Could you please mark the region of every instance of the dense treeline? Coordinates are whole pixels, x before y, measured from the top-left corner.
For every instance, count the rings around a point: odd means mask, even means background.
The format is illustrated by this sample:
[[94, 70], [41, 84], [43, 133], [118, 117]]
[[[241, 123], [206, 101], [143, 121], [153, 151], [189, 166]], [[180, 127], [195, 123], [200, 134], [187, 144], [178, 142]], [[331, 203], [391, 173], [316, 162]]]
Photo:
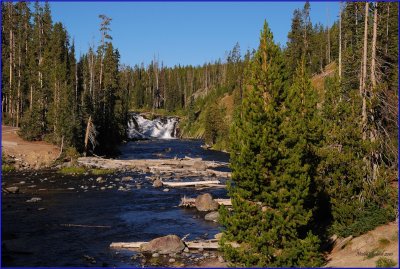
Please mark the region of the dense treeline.
[[[225, 229], [222, 244], [226, 257], [236, 266], [290, 266], [305, 267], [322, 265], [322, 248], [328, 236], [335, 234], [341, 236], [358, 235], [397, 218], [397, 189], [390, 185], [397, 180], [397, 120], [398, 46], [398, 3], [361, 3], [351, 2], [342, 5], [339, 20], [331, 29], [338, 44], [337, 52], [329, 52], [332, 61], [337, 62], [337, 69], [330, 75], [324, 70], [325, 85], [318, 90], [311, 87], [310, 74], [319, 68], [320, 63], [313, 64], [314, 57], [319, 55], [313, 53], [311, 27], [308, 17], [310, 6], [307, 2], [302, 10], [295, 11], [287, 49], [281, 50], [274, 44], [272, 35], [266, 23], [261, 34], [259, 47], [251, 62], [243, 104], [238, 107], [231, 131], [231, 162], [233, 183], [229, 187], [229, 194], [232, 198], [233, 210], [221, 209], [221, 220]], [[239, 243], [240, 247], [234, 248], [230, 245], [232, 241]]]
[[[333, 234], [341, 236], [358, 235], [395, 218], [397, 195], [391, 184], [397, 179], [398, 115], [398, 3], [382, 2], [376, 3], [354, 2], [342, 3], [338, 20], [329, 28], [310, 22], [311, 5], [307, 2], [303, 9], [295, 10], [286, 46], [280, 47], [274, 43], [272, 32], [266, 22], [261, 32], [259, 49], [241, 55], [239, 43], [235, 45], [225, 59], [198, 66], [184, 66], [166, 67], [156, 58], [149, 65], [123, 66], [119, 64], [119, 51], [113, 47], [110, 31], [111, 19], [104, 15], [99, 15], [101, 39], [76, 61], [74, 46], [62, 24], [52, 22], [49, 5], [34, 4], [33, 12], [26, 2], [3, 3], [2, 68], [2, 110], [4, 123], [21, 127], [21, 136], [33, 140], [46, 139], [54, 143], [71, 146], [82, 151], [109, 152], [124, 138], [127, 113], [129, 109], [176, 113], [183, 116], [182, 127], [190, 136], [203, 137], [207, 144], [230, 150], [233, 183], [228, 187], [234, 210], [221, 209], [221, 222], [225, 229], [222, 244], [226, 258], [234, 264], [242, 266], [319, 266], [322, 262], [321, 251], [327, 237]], [[240, 248], [232, 248], [228, 242], [239, 242]], [[318, 87], [312, 87], [314, 78], [321, 80]]]
[[97, 136], [89, 150], [98, 144], [97, 151], [102, 152], [110, 152], [124, 135], [124, 114], [127, 109], [126, 100], [127, 89], [120, 86], [119, 55], [118, 50], [114, 49], [109, 32], [110, 19], [102, 14], [100, 29], [102, 37], [96, 53], [93, 47], [77, 61], [73, 41], [72, 43], [64, 26], [60, 23], [53, 23], [48, 2], [42, 5], [36, 1], [32, 12], [30, 5], [26, 2], [14, 3], [2, 3], [2, 34], [2, 101], [3, 123], [21, 127], [20, 134], [28, 140], [40, 140], [45, 139], [55, 144], [74, 147], [83, 152], [85, 148], [85, 132], [89, 119], [96, 129]]

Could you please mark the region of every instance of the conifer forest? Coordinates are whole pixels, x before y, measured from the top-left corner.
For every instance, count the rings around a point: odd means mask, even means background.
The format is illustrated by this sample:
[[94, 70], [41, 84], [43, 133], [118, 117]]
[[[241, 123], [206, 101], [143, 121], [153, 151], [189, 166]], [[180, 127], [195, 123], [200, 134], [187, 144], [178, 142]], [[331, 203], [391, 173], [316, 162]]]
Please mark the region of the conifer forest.
[[[144, 145], [142, 140], [132, 139], [132, 133], [142, 132], [145, 136], [144, 126], [153, 120], [172, 127], [172, 119], [179, 119], [173, 124], [172, 141], [201, 141], [204, 152], [226, 154], [229, 172], [223, 190], [205, 191], [230, 200], [229, 204], [221, 204], [217, 211], [220, 236], [215, 257], [224, 263], [209, 266], [260, 267], [321, 267], [327, 265], [329, 253], [344, 239], [352, 239], [353, 244], [341, 250], [355, 246], [356, 239], [384, 225], [398, 222], [398, 2], [338, 2], [340, 13], [332, 15], [334, 23], [330, 26], [312, 22], [310, 14], [314, 2], [307, 2], [293, 12], [286, 44], [277, 44], [267, 18], [259, 27], [258, 47], [244, 51], [238, 42], [227, 49], [225, 56], [199, 65], [165, 65], [160, 57], [154, 57], [149, 64], [122, 65], [120, 52], [113, 41], [113, 18], [104, 13], [87, 20], [97, 20], [99, 40], [95, 40], [84, 53], [77, 54], [74, 40], [63, 23], [54, 20], [49, 2], [2, 2], [2, 64], [1, 103], [4, 146], [4, 126], [16, 128], [18, 137], [27, 143], [46, 143], [61, 150], [50, 169], [72, 170], [75, 177], [83, 168], [82, 178], [92, 173], [98, 183], [128, 170], [110, 166], [111, 175], [103, 169], [97, 175], [94, 167], [106, 159], [112, 161], [126, 153], [127, 144], [137, 149]], [[2, 180], [7, 188], [14, 179], [21, 182], [23, 169], [12, 168], [13, 163], [2, 146]], [[179, 256], [169, 256], [166, 263], [153, 261], [159, 257], [153, 254], [143, 266], [193, 266], [180, 260]], [[215, 180], [219, 173], [209, 176], [209, 159], [203, 156], [200, 162], [185, 153], [182, 160], [194, 161], [193, 169], [200, 169], [197, 162], [206, 163], [199, 180]], [[14, 245], [2, 234], [2, 266], [15, 266], [6, 259]], [[376, 254], [374, 267], [398, 266], [398, 257], [385, 258]], [[169, 195], [178, 189], [168, 185], [160, 169], [149, 186], [155, 186], [160, 173], [165, 195]], [[4, 204], [13, 191], [3, 187], [2, 220], [7, 209]], [[173, 177], [182, 171], [172, 166], [166, 173]], [[97, 163], [84, 169], [82, 163], [97, 159]], [[167, 155], [173, 146], [165, 146], [161, 154]], [[143, 173], [155, 173], [148, 163]], [[193, 196], [198, 187], [186, 191]], [[108, 260], [105, 266], [119, 266]], [[131, 168], [137, 172], [141, 166], [137, 164]], [[48, 264], [35, 263], [39, 266], [52, 266]], [[54, 263], [53, 266], [69, 265]], [[150, 237], [139, 241], [150, 241]]]

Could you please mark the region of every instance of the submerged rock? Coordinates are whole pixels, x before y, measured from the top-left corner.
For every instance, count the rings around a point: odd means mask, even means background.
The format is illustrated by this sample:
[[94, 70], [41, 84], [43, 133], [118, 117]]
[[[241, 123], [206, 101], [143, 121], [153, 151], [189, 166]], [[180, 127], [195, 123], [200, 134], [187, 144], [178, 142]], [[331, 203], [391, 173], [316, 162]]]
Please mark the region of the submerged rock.
[[34, 197], [26, 201], [27, 202], [31, 203], [32, 202], [38, 202], [42, 200], [42, 198], [38, 197]]
[[5, 188], [5, 189], [7, 192], [15, 194], [19, 192], [19, 188], [17, 187], [7, 187], [9, 188]]
[[179, 253], [183, 251], [185, 247], [185, 245], [183, 241], [176, 235], [168, 235], [166, 236], [165, 236], [154, 239], [147, 243], [141, 246], [141, 250], [145, 252], [157, 253], [162, 254]]
[[218, 202], [215, 201], [209, 193], [204, 193], [206, 194], [199, 195], [195, 200], [195, 205], [198, 211], [213, 211], [217, 210], [219, 206]]

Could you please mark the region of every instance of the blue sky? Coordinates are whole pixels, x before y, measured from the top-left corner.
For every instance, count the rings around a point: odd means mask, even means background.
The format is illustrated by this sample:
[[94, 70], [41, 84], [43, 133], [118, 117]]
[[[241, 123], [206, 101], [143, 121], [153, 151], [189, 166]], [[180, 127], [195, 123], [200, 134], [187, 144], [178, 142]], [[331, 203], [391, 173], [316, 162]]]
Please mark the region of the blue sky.
[[[248, 48], [252, 49], [258, 46], [260, 32], [265, 18], [274, 34], [275, 41], [286, 45], [287, 34], [290, 29], [293, 12], [296, 8], [302, 8], [305, 2], [221, 2], [217, 3], [207, 2], [171, 2], [167, 3], [157, 2], [146, 3], [140, 2], [50, 2], [54, 22], [61, 21], [66, 27], [70, 35], [75, 41], [77, 55], [85, 53], [91, 43], [98, 45], [100, 37], [99, 30], [99, 14], [105, 14], [113, 19], [111, 24], [113, 43], [119, 50], [121, 55], [121, 63], [131, 65], [143, 63], [148, 64], [156, 54], [165, 65], [170, 66], [177, 64], [186, 65], [190, 64], [195, 65], [225, 57], [227, 51], [231, 50], [238, 41], [243, 52]], [[320, 22], [325, 25], [328, 23], [327, 15], [329, 10], [329, 25], [338, 18], [339, 2], [311, 2], [311, 19], [313, 23]]]

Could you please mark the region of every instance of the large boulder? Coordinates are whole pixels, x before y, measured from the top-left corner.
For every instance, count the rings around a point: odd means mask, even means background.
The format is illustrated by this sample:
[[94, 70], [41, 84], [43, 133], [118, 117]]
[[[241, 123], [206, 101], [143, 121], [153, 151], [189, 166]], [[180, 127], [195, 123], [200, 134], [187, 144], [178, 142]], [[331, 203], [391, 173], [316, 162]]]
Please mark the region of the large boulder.
[[213, 211], [217, 210], [219, 206], [218, 202], [215, 201], [209, 193], [204, 193], [206, 194], [199, 195], [195, 200], [195, 205], [198, 211]]
[[176, 235], [169, 235], [161, 237], [152, 240], [148, 243], [144, 244], [140, 247], [141, 251], [154, 253], [165, 254], [179, 253], [184, 250], [185, 246], [184, 242]]
[[205, 215], [205, 220], [210, 221], [218, 222], [219, 214], [217, 211], [212, 211], [214, 212], [211, 212]]
[[153, 183], [153, 187], [158, 188], [162, 187], [163, 185], [162, 181], [160, 179], [156, 179]]

